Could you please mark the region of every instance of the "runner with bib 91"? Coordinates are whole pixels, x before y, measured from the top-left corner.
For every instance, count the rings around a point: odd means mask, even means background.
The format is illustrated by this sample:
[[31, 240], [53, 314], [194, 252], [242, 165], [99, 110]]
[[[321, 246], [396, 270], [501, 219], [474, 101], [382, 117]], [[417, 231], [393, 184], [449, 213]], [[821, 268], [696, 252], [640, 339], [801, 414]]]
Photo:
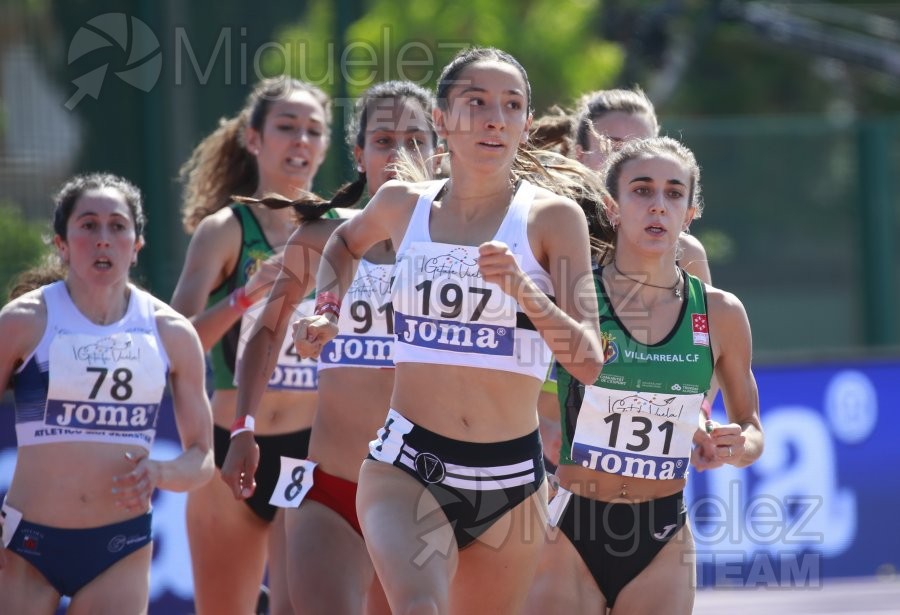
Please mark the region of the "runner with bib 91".
[[[291, 600], [296, 612], [306, 615], [340, 613], [347, 615], [389, 612], [363, 540], [356, 512], [356, 485], [369, 440], [383, 420], [394, 380], [392, 353], [393, 342], [389, 284], [394, 264], [393, 245], [384, 241], [366, 252], [344, 299], [339, 325], [341, 332], [319, 356], [319, 394], [307, 460], [282, 460], [282, 470], [270, 501], [285, 508], [285, 535]], [[405, 154], [431, 169], [437, 138], [431, 122], [432, 94], [409, 81], [391, 81], [373, 85], [358, 99], [354, 121], [347, 130], [358, 172], [357, 180], [341, 188], [328, 203], [309, 195], [294, 203], [304, 221], [288, 241], [280, 274], [249, 337], [244, 361], [239, 368], [238, 409], [250, 416], [256, 413], [276, 357], [276, 343], [284, 338], [294, 317], [293, 306], [311, 289], [322, 248], [341, 220], [321, 218], [327, 212], [355, 205], [366, 191], [371, 196], [394, 174], [394, 163]], [[258, 454], [253, 439], [244, 434], [233, 439], [221, 474], [236, 495], [247, 488], [247, 478], [256, 474]]]

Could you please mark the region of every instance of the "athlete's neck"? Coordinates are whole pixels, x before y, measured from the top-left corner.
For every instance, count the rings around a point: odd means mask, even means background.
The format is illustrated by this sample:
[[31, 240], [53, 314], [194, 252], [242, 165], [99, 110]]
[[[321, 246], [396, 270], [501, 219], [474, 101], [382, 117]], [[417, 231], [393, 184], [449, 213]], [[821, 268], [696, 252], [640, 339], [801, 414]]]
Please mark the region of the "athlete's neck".
[[72, 301], [81, 313], [92, 323], [100, 325], [107, 325], [117, 321], [124, 317], [128, 307], [131, 291], [127, 284], [127, 280], [107, 286], [90, 285], [76, 278], [71, 270], [65, 281], [67, 291]]
[[515, 186], [509, 173], [488, 180], [468, 181], [464, 179], [459, 179], [454, 175], [449, 182], [443, 196], [443, 207], [459, 212], [464, 218], [474, 218], [483, 213], [497, 209], [504, 209], [508, 207], [512, 198]]

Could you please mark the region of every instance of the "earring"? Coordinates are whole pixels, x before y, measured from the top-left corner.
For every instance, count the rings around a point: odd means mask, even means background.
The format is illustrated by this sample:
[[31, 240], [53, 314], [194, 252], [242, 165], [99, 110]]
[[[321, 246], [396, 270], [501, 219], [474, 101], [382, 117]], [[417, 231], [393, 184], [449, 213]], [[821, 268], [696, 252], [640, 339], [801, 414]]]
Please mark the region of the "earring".
[[358, 163], [356, 169], [359, 174], [365, 173], [365, 169], [363, 165]]

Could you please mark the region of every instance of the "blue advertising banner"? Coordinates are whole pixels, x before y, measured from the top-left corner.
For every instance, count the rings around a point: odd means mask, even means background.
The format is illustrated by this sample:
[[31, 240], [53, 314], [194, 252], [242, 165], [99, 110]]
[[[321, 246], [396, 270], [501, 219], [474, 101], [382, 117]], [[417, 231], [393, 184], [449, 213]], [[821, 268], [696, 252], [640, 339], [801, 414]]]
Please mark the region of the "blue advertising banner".
[[[699, 585], [762, 587], [820, 586], [823, 578], [889, 574], [900, 568], [900, 533], [895, 526], [900, 515], [900, 476], [896, 470], [900, 464], [900, 416], [896, 415], [900, 388], [900, 361], [877, 363], [850, 363], [802, 366], [763, 367], [755, 369], [760, 393], [760, 404], [766, 444], [763, 456], [750, 468], [739, 469], [728, 466], [709, 472], [692, 474], [687, 495], [696, 541]], [[712, 418], [722, 422], [726, 420], [720, 400]]]
[[[892, 573], [900, 568], [900, 532], [895, 526], [900, 516], [900, 416], [895, 414], [900, 396], [900, 361], [756, 367], [767, 447], [759, 462], [743, 470], [727, 466], [713, 471], [691, 473], [686, 494], [697, 550], [698, 586], [777, 587], [819, 587], [826, 578]], [[192, 578], [184, 517], [185, 495], [159, 491], [153, 501], [154, 560], [151, 575], [151, 613], [183, 614], [192, 613]], [[13, 409], [8, 402], [0, 407], [0, 494], [6, 493], [16, 462]], [[170, 405], [162, 406], [153, 456], [159, 458], [173, 457], [180, 451]], [[725, 413], [719, 399], [712, 418], [725, 423]]]

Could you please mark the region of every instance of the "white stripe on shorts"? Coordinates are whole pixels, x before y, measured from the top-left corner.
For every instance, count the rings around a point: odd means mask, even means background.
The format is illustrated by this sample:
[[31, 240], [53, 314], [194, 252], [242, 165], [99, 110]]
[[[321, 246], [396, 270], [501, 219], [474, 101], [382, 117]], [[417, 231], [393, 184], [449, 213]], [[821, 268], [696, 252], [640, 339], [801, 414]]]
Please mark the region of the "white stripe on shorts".
[[[531, 484], [535, 481], [534, 462], [530, 460], [526, 460], [513, 464], [488, 467], [475, 467], [444, 463], [445, 477], [440, 483], [447, 486], [475, 491], [485, 491], [505, 489]], [[399, 460], [404, 465], [416, 471], [415, 459], [419, 452], [404, 442]]]

